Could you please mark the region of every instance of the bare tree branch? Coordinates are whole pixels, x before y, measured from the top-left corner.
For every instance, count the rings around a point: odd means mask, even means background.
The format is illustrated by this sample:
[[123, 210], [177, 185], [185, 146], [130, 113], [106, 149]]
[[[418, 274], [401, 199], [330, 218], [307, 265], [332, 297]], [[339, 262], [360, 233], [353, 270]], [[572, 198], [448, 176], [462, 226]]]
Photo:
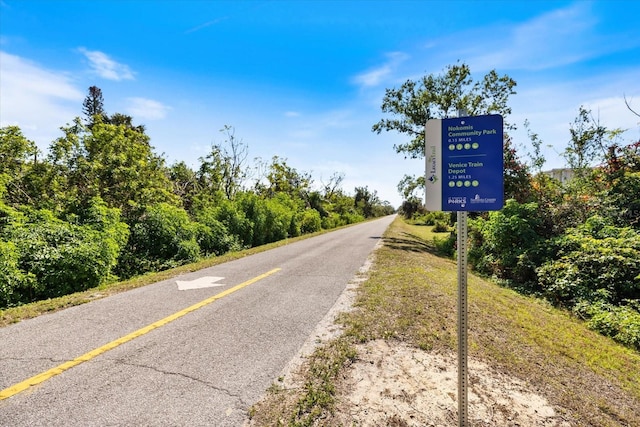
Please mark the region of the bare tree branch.
[[626, 98], [626, 95], [623, 95], [625, 103], [628, 109], [634, 114], [639, 117], [640, 117], [640, 114], [632, 109], [629, 103]]

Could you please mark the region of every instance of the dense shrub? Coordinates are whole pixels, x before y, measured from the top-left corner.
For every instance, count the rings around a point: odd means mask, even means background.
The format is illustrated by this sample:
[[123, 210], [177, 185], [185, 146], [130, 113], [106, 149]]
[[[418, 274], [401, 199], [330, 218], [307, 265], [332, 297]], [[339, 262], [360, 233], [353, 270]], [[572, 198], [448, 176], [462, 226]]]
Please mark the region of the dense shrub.
[[298, 206], [288, 195], [282, 193], [273, 198], [266, 200], [267, 212], [266, 232], [265, 239], [266, 242], [275, 242], [290, 237], [295, 237], [301, 234], [300, 224], [296, 219], [295, 213]]
[[8, 231], [9, 239], [15, 246], [18, 256], [17, 267], [22, 273], [17, 275], [27, 279], [24, 283], [13, 290], [20, 293], [18, 299], [22, 302], [63, 295], [97, 286], [113, 278], [112, 272], [116, 264], [123, 244], [126, 240], [128, 231], [126, 225], [119, 221], [119, 211], [115, 209], [108, 209], [98, 201], [90, 210], [93, 215], [86, 224], [68, 222], [57, 218], [48, 210], [28, 211], [24, 222], [18, 221], [11, 223]]
[[443, 238], [438, 237], [434, 237], [433, 240], [436, 251], [439, 255], [447, 257], [453, 257], [455, 253], [456, 249], [457, 241], [457, 233], [453, 231]]
[[197, 220], [197, 241], [203, 256], [216, 255], [221, 255], [227, 252], [240, 249], [241, 245], [237, 237], [230, 234], [225, 225], [216, 219], [214, 209], [208, 208], [203, 211], [198, 213]]
[[593, 301], [602, 300], [607, 303], [620, 304], [623, 300], [640, 298], [640, 232], [629, 227], [622, 228], [611, 225], [610, 221], [597, 215], [588, 219], [586, 223], [578, 227], [568, 230], [566, 234], [557, 240], [560, 257], [543, 265], [538, 271], [540, 284], [546, 297], [557, 304], [572, 306], [581, 301]]
[[142, 215], [131, 229], [131, 235], [123, 258], [119, 265], [118, 271], [124, 278], [149, 271], [157, 271], [170, 268], [199, 259], [200, 249], [197, 241], [198, 227], [189, 217], [185, 210], [166, 203], [161, 203], [147, 207]]
[[237, 239], [243, 247], [250, 247], [253, 242], [253, 226], [250, 220], [247, 218], [246, 213], [241, 210], [238, 205], [228, 200], [224, 200], [217, 205], [214, 209], [215, 218], [223, 224], [231, 235], [236, 237]]
[[577, 314], [586, 320], [589, 327], [604, 335], [612, 338], [616, 341], [640, 351], [640, 300], [626, 301], [624, 305], [617, 306], [600, 301], [592, 302], [583, 301], [577, 304], [574, 310]]
[[441, 212], [429, 212], [423, 215], [414, 216], [414, 221], [417, 223], [421, 222], [427, 226], [435, 226], [437, 222], [443, 223], [445, 225], [450, 225], [450, 219], [449, 215], [445, 212]]
[[549, 257], [553, 250], [544, 236], [544, 223], [537, 204], [533, 203], [522, 204], [510, 199], [501, 211], [490, 212], [487, 218], [480, 217], [469, 221], [470, 227], [469, 231], [471, 242], [469, 253], [469, 261], [478, 272], [506, 280], [513, 286], [528, 292], [534, 292], [538, 291], [536, 269]]
[[320, 230], [322, 221], [321, 220], [319, 212], [313, 209], [306, 209], [300, 216], [300, 229], [303, 234], [316, 232]]
[[450, 231], [450, 228], [447, 222], [441, 221], [439, 220], [434, 223], [433, 230], [433, 232], [440, 233], [444, 233]]
[[365, 220], [365, 218], [362, 214], [351, 212], [346, 212], [339, 215], [346, 225], [350, 224], [354, 224]]
[[288, 194], [283, 193], [277, 194], [273, 197], [264, 199], [253, 193], [244, 193], [238, 201], [240, 204], [240, 209], [244, 212], [252, 227], [252, 240], [251, 245], [256, 246], [281, 240], [291, 236], [296, 236], [300, 234], [300, 228], [295, 219], [295, 214], [300, 207], [298, 203], [294, 202]]
[[327, 216], [322, 218], [321, 225], [323, 229], [331, 229], [346, 225], [346, 223], [340, 216], [340, 215], [334, 212], [330, 212]]
[[640, 172], [636, 172], [632, 173], [628, 172], [615, 180], [612, 187], [607, 194], [607, 200], [610, 206], [609, 214], [618, 226], [630, 226], [636, 229], [640, 229]]
[[36, 290], [35, 286], [36, 284], [34, 274], [25, 273], [18, 268], [19, 256], [15, 243], [0, 241], [0, 308], [10, 307], [26, 301], [30, 301], [35, 298]]

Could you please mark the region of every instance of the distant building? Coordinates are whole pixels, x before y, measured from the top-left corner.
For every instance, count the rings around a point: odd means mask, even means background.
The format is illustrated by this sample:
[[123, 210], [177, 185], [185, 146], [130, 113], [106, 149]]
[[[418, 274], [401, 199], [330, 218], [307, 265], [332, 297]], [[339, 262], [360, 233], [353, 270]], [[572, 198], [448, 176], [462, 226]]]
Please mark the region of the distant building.
[[575, 170], [568, 168], [558, 168], [547, 171], [544, 171], [543, 173], [554, 179], [558, 181], [563, 185], [569, 182], [575, 175]]

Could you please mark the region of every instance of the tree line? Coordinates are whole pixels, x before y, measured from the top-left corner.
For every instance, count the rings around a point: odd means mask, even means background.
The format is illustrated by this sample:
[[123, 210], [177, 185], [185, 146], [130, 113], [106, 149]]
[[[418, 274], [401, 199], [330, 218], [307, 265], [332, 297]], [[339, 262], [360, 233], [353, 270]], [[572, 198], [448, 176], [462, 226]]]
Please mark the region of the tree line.
[[118, 113], [110, 115], [104, 111], [101, 90], [93, 85], [83, 103], [83, 116], [61, 128], [63, 134], [50, 144], [45, 155], [15, 126], [0, 127], [0, 309], [75, 292], [153, 271], [163, 270], [208, 257], [356, 222], [393, 213], [395, 209], [367, 187], [356, 187], [353, 196], [340, 188], [345, 176], [336, 172], [317, 190], [310, 173], [299, 171], [276, 155], [269, 162], [256, 159], [253, 165], [248, 164], [248, 146], [235, 135], [235, 129], [229, 125], [222, 128], [225, 142], [212, 145], [210, 153], [199, 159], [199, 165], [195, 170], [182, 161], [169, 165], [154, 149], [143, 125], [135, 125], [131, 116]]
[[[494, 70], [475, 82], [467, 64], [458, 63], [446, 68], [443, 73], [426, 76], [416, 81], [409, 80], [398, 88], [387, 89], [382, 104], [382, 111], [391, 115], [372, 126], [374, 132], [396, 131], [411, 137], [408, 142], [395, 147], [398, 153], [414, 158], [424, 158], [424, 125], [428, 119], [452, 117], [463, 111], [470, 115], [501, 114], [505, 117], [504, 162], [505, 205], [501, 211], [470, 214], [469, 231], [470, 239], [469, 262], [476, 271], [518, 291], [544, 298], [552, 304], [569, 310], [594, 329], [630, 347], [640, 350], [640, 141], [623, 139], [625, 129], [609, 129], [585, 107], [580, 107], [573, 122], [569, 124], [569, 143], [563, 153], [571, 179], [563, 183], [543, 171], [546, 160], [542, 154], [543, 142], [525, 121], [528, 140], [515, 143], [509, 133], [516, 127], [509, 121], [508, 98], [515, 93], [516, 82], [506, 75], [501, 76]], [[421, 200], [425, 177], [405, 176], [397, 186], [404, 199], [401, 210], [405, 217], [417, 222], [434, 225], [441, 231], [450, 231], [456, 216], [422, 210]], [[436, 249], [448, 255], [454, 254], [456, 238], [454, 231], [435, 241]], [[630, 114], [640, 115], [627, 104]], [[525, 150], [524, 156], [518, 153], [517, 146]]]

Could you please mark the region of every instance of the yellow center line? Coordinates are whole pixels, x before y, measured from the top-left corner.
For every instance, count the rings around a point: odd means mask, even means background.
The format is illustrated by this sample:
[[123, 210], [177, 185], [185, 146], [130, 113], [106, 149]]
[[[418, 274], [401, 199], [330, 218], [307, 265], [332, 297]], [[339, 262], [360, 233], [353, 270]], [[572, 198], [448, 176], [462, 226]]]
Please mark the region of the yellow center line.
[[281, 270], [280, 268], [276, 268], [217, 294], [182, 310], [155, 322], [149, 325], [102, 346], [49, 370], [36, 375], [28, 379], [0, 391], [0, 400], [6, 399], [31, 387], [39, 384], [55, 376], [60, 374], [73, 367], [90, 360], [104, 353], [136, 338], [148, 333], [173, 321], [235, 292]]

